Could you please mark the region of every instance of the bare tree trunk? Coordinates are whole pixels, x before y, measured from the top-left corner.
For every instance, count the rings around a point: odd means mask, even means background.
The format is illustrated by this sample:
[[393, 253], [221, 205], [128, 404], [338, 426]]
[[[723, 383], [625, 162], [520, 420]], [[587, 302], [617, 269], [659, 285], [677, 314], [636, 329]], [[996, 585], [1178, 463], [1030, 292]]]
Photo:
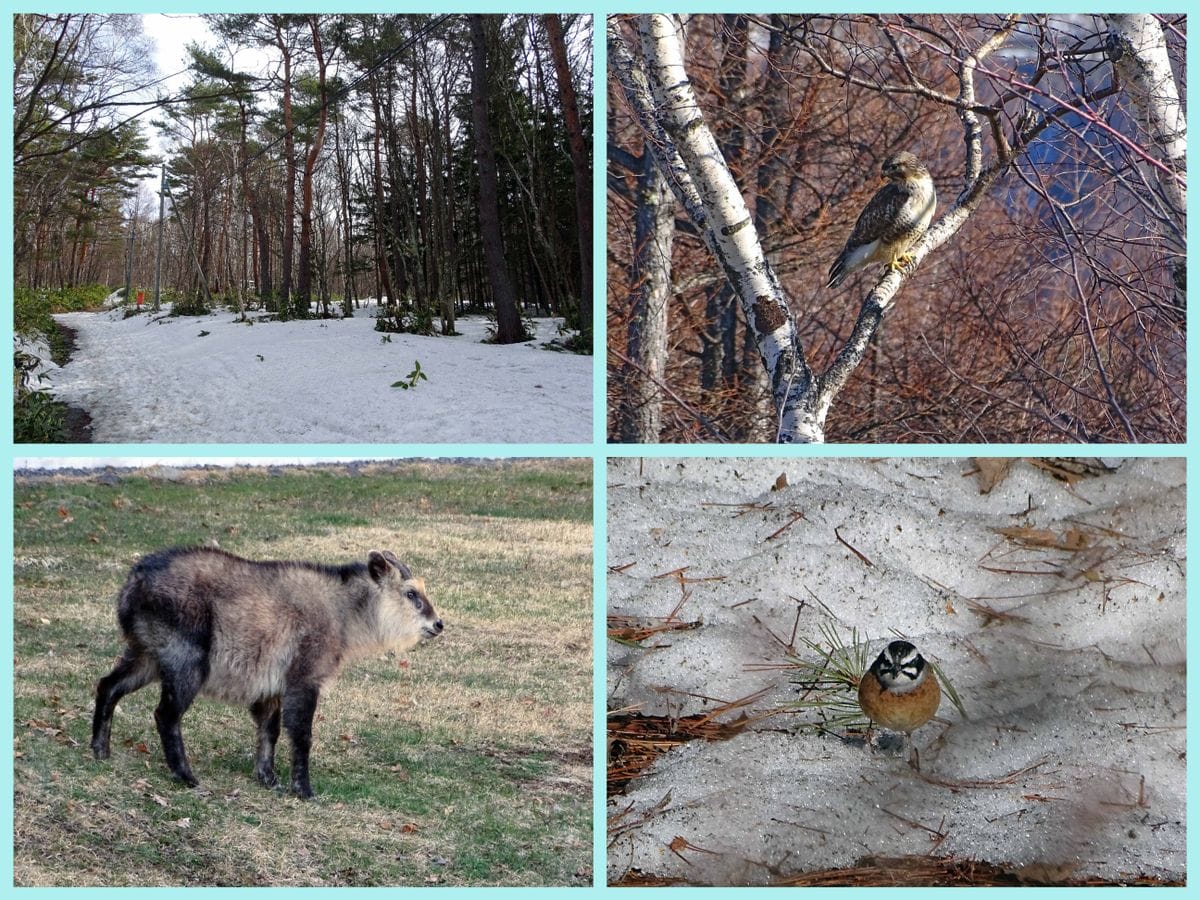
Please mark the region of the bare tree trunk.
[[283, 81], [282, 102], [284, 118], [285, 192], [283, 223], [282, 254], [279, 300], [279, 310], [287, 313], [290, 309], [292, 278], [292, 259], [294, 247], [296, 165], [293, 126], [292, 99], [292, 48], [284, 36], [280, 17], [274, 17], [276, 45], [281, 51], [283, 62]]
[[259, 192], [252, 188], [249, 169], [248, 132], [249, 126], [245, 100], [239, 97], [238, 101], [240, 124], [239, 139], [240, 155], [243, 162], [238, 166], [241, 176], [242, 193], [250, 216], [258, 255], [258, 273], [256, 277], [256, 293], [261, 298], [268, 300], [272, 291], [270, 269], [269, 234], [264, 218]]
[[668, 302], [671, 294], [672, 244], [674, 225], [674, 195], [648, 147], [643, 152], [643, 169], [638, 183], [634, 256], [630, 282], [635, 286], [632, 298], [633, 308], [628, 327], [628, 355], [632, 365], [626, 365], [626, 392], [618, 425], [620, 441], [635, 443], [658, 443], [661, 435], [662, 397], [661, 384], [664, 378], [667, 348]]
[[476, 159], [479, 171], [481, 236], [496, 310], [497, 322], [496, 342], [502, 344], [514, 343], [528, 339], [522, 325], [510, 277], [507, 270], [499, 216], [497, 167], [488, 114], [488, 95], [487, 41], [484, 25], [486, 16], [474, 14], [469, 17], [472, 42], [472, 72], [471, 87]]
[[323, 145], [327, 118], [327, 95], [326, 72], [328, 62], [324, 52], [320, 30], [320, 16], [311, 14], [308, 19], [313, 42], [313, 52], [317, 65], [319, 111], [316, 131], [306, 157], [302, 177], [301, 228], [299, 246], [299, 267], [295, 306], [296, 315], [303, 318], [310, 314], [312, 271], [312, 242], [313, 178], [315, 167]]
[[587, 338], [592, 332], [592, 294], [593, 290], [592, 247], [593, 242], [592, 213], [591, 160], [586, 148], [578, 108], [577, 96], [571, 78], [561, 21], [556, 14], [545, 14], [542, 18], [547, 34], [553, 59], [566, 128], [575, 184], [578, 243], [580, 259], [580, 332]]
[[[453, 295], [450, 299], [451, 311], [450, 323], [453, 327], [453, 303], [462, 301], [466, 281], [463, 276], [464, 268], [467, 264], [459, 250], [458, 203], [447, 203], [444, 208], [446, 232], [444, 244], [447, 252], [447, 260], [458, 260], [458, 264], [451, 269], [451, 278]], [[443, 95], [445, 99], [442, 120], [440, 124], [443, 144], [446, 148], [447, 160], [453, 156], [452, 108], [448, 78], [443, 77], [444, 88]]]
[[1162, 160], [1158, 167], [1145, 162], [1141, 167], [1149, 183], [1157, 186], [1157, 193], [1164, 210], [1159, 222], [1164, 239], [1176, 251], [1170, 263], [1175, 292], [1174, 301], [1177, 309], [1186, 310], [1186, 121], [1178, 88], [1172, 70], [1162, 27], [1155, 15], [1143, 14], [1105, 15], [1109, 30], [1108, 51], [1135, 111], [1134, 117], [1148, 136], [1147, 147]]
[[[733, 390], [741, 367], [736, 347], [737, 316], [736, 311], [737, 298], [731, 285], [727, 282], [708, 292], [705, 313], [705, 327], [701, 335], [702, 349], [700, 385], [705, 409], [709, 410], [728, 427], [724, 413], [731, 404]], [[743, 14], [724, 14], [722, 18], [722, 44], [719, 95], [722, 102], [730, 102], [746, 82], [749, 42], [747, 17]], [[743, 122], [735, 117], [727, 125], [727, 131], [721, 145], [722, 153], [732, 169], [741, 171], [746, 150], [747, 131]], [[730, 431], [739, 438], [746, 439], [746, 428], [739, 422]], [[761, 364], [752, 356], [754, 370], [763, 372]], [[777, 261], [767, 256], [773, 266]], [[755, 195], [754, 200], [757, 209], [758, 199]], [[746, 372], [747, 379], [754, 376]]]
[[660, 166], [671, 171], [671, 179], [687, 211], [737, 292], [755, 336], [760, 355], [769, 376], [779, 418], [777, 432], [780, 442], [821, 442], [825, 412], [804, 401], [814, 388], [814, 376], [805, 359], [785, 294], [774, 271], [765, 258], [743, 198], [704, 119], [684, 67], [679, 23], [669, 16], [649, 15], [637, 18], [646, 72], [640, 71], [624, 43], [614, 18], [609, 17], [609, 54], [631, 104], [646, 132]]
[[345, 319], [353, 316], [353, 305], [356, 295], [354, 279], [353, 240], [353, 217], [351, 208], [350, 173], [350, 164], [353, 148], [344, 146], [344, 118], [335, 116], [333, 133], [338, 191], [338, 220], [341, 227], [341, 264], [343, 268], [343, 290], [342, 313]]
[[[422, 66], [422, 73], [428, 112], [427, 117], [430, 151], [432, 231], [432, 282], [436, 287], [441, 324], [440, 333], [446, 335], [456, 335], [454, 295], [455, 289], [451, 263], [453, 254], [449, 246], [448, 208], [454, 205], [447, 201], [447, 179], [451, 166], [447, 148], [451, 145], [443, 138], [441, 107], [449, 108], [451, 104], [448, 88], [440, 93], [435, 90], [434, 71], [431, 66]], [[445, 63], [437, 73], [444, 82], [448, 67]]]
[[[380, 86], [377, 78], [372, 78], [370, 91], [374, 116], [373, 141], [373, 194], [375, 217], [374, 237], [376, 269], [383, 293], [387, 298], [389, 303], [396, 304], [398, 300], [392, 282], [388, 258], [389, 252], [389, 243], [386, 239], [387, 228], [382, 175], [381, 132], [383, 125], [379, 95]], [[384, 298], [378, 297], [381, 305]]]
[[415, 333], [432, 333], [433, 307], [437, 296], [436, 273], [436, 248], [431, 211], [429, 154], [426, 146], [425, 123], [419, 111], [418, 93], [420, 74], [417, 70], [421, 64], [414, 58], [406, 116], [408, 123], [408, 139], [413, 158], [414, 201], [416, 212], [416, 221], [414, 229], [416, 251], [415, 264], [414, 314], [410, 326]]

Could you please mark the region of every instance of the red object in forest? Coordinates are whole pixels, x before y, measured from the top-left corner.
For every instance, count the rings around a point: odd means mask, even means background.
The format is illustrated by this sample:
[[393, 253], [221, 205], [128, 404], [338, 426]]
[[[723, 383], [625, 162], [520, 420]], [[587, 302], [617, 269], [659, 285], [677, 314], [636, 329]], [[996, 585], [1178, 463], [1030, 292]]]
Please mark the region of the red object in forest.
[[145, 291], [140, 290], [137, 292], [136, 301], [137, 305], [140, 306], [143, 304]]

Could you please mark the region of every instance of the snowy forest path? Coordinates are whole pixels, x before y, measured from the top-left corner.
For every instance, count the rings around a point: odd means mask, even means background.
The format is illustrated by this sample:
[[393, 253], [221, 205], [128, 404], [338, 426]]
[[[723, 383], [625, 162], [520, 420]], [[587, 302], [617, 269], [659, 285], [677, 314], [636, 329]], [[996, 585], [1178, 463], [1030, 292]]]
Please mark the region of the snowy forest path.
[[[201, 317], [130, 317], [114, 312], [61, 314], [56, 321], [79, 332], [79, 349], [66, 366], [51, 376], [55, 397], [91, 412], [95, 442], [434, 443], [588, 442], [591, 438], [592, 358], [541, 350], [538, 342], [506, 346], [483, 344], [488, 322], [479, 316], [459, 320], [460, 336], [449, 338], [377, 333], [370, 317], [242, 324], [228, 311]], [[559, 319], [536, 320], [541, 341], [554, 337]], [[401, 388], [418, 366], [426, 377], [407, 389]]]

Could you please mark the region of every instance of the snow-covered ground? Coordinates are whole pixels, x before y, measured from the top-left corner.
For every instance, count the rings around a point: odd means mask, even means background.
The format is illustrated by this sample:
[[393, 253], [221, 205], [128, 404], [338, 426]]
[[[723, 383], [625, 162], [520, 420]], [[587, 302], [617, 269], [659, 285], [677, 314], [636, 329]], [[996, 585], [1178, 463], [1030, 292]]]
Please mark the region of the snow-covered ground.
[[[51, 374], [59, 370], [52, 360], [50, 347], [44, 337], [16, 334], [14, 338], [14, 349], [16, 353], [25, 357], [20, 383], [20, 389], [39, 390], [48, 387]], [[18, 394], [18, 382], [14, 378], [14, 400]]]
[[[630, 873], [709, 884], [763, 884], [797, 873], [852, 866], [868, 857], [934, 856], [989, 861], [1033, 882], [1087, 877], [1184, 879], [1186, 858], [1185, 465], [1182, 459], [1128, 459], [1070, 485], [1021, 460], [986, 494], [967, 461], [949, 459], [612, 459], [608, 471], [608, 604], [610, 616], [641, 618], [676, 616], [694, 627], [658, 632], [635, 647], [612, 640], [608, 647], [608, 708], [674, 718], [713, 711], [716, 704], [762, 694], [720, 722], [746, 713], [754, 723], [728, 741], [691, 741], [663, 755], [608, 806], [619, 827], [608, 851], [610, 880]], [[948, 675], [970, 719], [944, 697], [936, 720], [916, 731], [920, 773], [899, 756], [814, 730], [815, 712], [790, 706], [802, 697], [783, 646], [795, 635], [822, 642], [821, 626], [869, 637], [871, 659], [899, 632]]]
[[[393, 334], [387, 343], [374, 328], [373, 310], [361, 309], [352, 319], [241, 323], [226, 310], [202, 317], [136, 316], [124, 320], [122, 310], [62, 314], [55, 318], [76, 331], [78, 348], [65, 368], [50, 371], [44, 385], [57, 397], [91, 413], [94, 442], [229, 443], [541, 443], [590, 442], [592, 437], [592, 357], [542, 350], [541, 343], [556, 337], [559, 320], [538, 319], [536, 341], [504, 347], [482, 343], [488, 324], [482, 316], [458, 319], [459, 336], [446, 338]], [[390, 385], [405, 380], [418, 360], [426, 378], [407, 390]]]

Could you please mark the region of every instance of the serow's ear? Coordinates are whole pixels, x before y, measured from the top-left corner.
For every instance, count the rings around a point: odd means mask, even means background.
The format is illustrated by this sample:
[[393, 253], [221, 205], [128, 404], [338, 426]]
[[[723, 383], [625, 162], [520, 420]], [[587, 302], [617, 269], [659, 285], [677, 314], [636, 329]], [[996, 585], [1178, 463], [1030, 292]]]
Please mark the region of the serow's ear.
[[397, 570], [403, 579], [408, 580], [412, 579], [412, 573], [408, 566], [403, 563], [393, 554], [389, 551], [384, 551], [384, 554], [387, 559]]
[[392, 566], [387, 557], [392, 554], [375, 550], [369, 552], [368, 561], [368, 571], [372, 579], [377, 582], [381, 582], [387, 575]]

